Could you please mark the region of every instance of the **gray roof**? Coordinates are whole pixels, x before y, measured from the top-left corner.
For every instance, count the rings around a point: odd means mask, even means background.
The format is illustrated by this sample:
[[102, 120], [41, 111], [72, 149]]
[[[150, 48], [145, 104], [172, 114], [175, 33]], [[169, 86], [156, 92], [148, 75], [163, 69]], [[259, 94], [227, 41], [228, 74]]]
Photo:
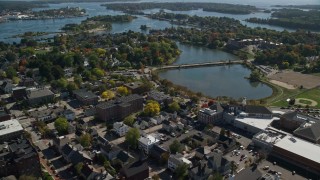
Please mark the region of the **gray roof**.
[[136, 174], [138, 174], [144, 171], [149, 171], [148, 163], [147, 162], [139, 161], [141, 160], [137, 161], [133, 163], [126, 165], [122, 168], [120, 172], [127, 177], [130, 177]]
[[131, 89], [136, 89], [142, 86], [144, 84], [141, 82], [131, 82], [133, 83], [128, 83], [124, 85], [128, 87]]
[[155, 100], [158, 101], [162, 101], [167, 99], [171, 99], [171, 96], [165, 94], [161, 92], [153, 90], [154, 91], [151, 91], [148, 93], [148, 97], [150, 97]]
[[264, 106], [248, 105], [247, 104], [244, 108], [244, 111], [247, 113], [252, 113], [267, 114], [272, 114], [272, 113], [269, 109]]
[[98, 96], [93, 93], [94, 92], [88, 91], [85, 89], [77, 89], [79, 90], [74, 90], [73, 93], [74, 94], [84, 99], [88, 99], [97, 98]]
[[54, 93], [50, 90], [46, 88], [42, 88], [44, 89], [33, 89], [28, 91], [27, 95], [28, 99], [30, 99], [42, 97], [54, 95]]
[[96, 106], [98, 108], [105, 109], [115, 106], [119, 106], [117, 105], [125, 107], [131, 104], [129, 104], [129, 103], [135, 100], [139, 99], [143, 99], [143, 97], [139, 95], [135, 94], [133, 94], [131, 95], [119, 98], [115, 100], [110, 101], [101, 103]]
[[308, 116], [304, 114], [300, 113], [296, 111], [291, 111], [289, 112], [288, 112], [282, 115], [281, 118], [283, 118], [289, 121], [295, 121], [303, 123], [306, 122], [311, 121], [315, 121], [313, 122], [319, 121], [319, 120], [310, 116]]
[[294, 134], [299, 136], [302, 137], [306, 138], [310, 140], [317, 141], [320, 139], [320, 123], [318, 120], [317, 122], [311, 123], [306, 122], [306, 123], [294, 131]]

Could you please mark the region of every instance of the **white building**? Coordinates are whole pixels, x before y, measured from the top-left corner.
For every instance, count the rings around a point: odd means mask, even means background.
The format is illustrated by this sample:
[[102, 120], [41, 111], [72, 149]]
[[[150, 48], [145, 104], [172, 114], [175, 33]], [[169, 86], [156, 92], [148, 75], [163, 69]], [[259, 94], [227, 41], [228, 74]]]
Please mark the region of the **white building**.
[[160, 142], [160, 138], [155, 134], [150, 134], [145, 137], [143, 137], [143, 136], [139, 138], [139, 149], [143, 150], [146, 154], [149, 154], [149, 152], [153, 145], [158, 143]]
[[187, 159], [181, 154], [171, 154], [168, 160], [168, 168], [172, 171], [174, 171], [178, 166], [183, 164], [184, 163], [188, 165], [190, 168], [192, 164], [192, 162]]
[[272, 149], [274, 144], [276, 143], [286, 136], [286, 134], [285, 133], [278, 130], [273, 129], [269, 128], [267, 128], [267, 129], [260, 132], [253, 136], [252, 141], [254, 144], [254, 146], [256, 146], [268, 152], [270, 152]]
[[129, 126], [128, 126], [122, 122], [116, 122], [113, 124], [113, 128], [120, 137], [124, 136], [128, 131], [130, 129]]
[[20, 123], [15, 119], [11, 119], [13, 120], [9, 120], [1, 122], [0, 123], [0, 142], [2, 142], [19, 137], [21, 137], [21, 136], [23, 132], [23, 128]]

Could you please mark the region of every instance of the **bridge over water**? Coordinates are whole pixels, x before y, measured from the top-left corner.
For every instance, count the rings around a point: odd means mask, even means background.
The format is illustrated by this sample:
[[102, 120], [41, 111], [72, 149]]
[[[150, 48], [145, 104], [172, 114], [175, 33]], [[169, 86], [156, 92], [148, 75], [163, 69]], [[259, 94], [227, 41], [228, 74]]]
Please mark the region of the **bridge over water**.
[[238, 64], [242, 64], [246, 62], [247, 61], [241, 60], [234, 60], [232, 61], [224, 61], [208, 62], [203, 63], [187, 64], [171, 65], [155, 67], [154, 69], [160, 70], [163, 69], [173, 69], [190, 68], [205, 67], [212, 66], [216, 66], [227, 65]]

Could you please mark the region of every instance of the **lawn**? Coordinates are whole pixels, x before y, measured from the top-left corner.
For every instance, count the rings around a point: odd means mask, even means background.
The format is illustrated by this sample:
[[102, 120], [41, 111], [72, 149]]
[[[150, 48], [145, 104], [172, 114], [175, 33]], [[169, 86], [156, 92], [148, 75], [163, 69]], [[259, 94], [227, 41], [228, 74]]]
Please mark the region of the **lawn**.
[[[279, 99], [278, 97], [278, 101], [274, 101], [271, 103], [269, 103], [273, 106], [284, 107], [288, 106], [288, 101], [287, 103], [286, 99], [291, 98], [301, 98], [310, 99], [316, 101], [318, 104], [314, 107], [319, 108], [320, 108], [320, 88], [318, 87], [308, 90], [300, 91], [296, 91], [296, 93], [290, 92], [288, 91], [283, 93], [283, 94]], [[312, 102], [308, 101], [306, 102], [300, 102], [302, 103], [309, 104]], [[303, 99], [302, 101], [304, 101]]]
[[306, 105], [311, 105], [312, 103], [312, 102], [307, 100], [301, 99], [300, 98], [299, 103], [308, 104]]

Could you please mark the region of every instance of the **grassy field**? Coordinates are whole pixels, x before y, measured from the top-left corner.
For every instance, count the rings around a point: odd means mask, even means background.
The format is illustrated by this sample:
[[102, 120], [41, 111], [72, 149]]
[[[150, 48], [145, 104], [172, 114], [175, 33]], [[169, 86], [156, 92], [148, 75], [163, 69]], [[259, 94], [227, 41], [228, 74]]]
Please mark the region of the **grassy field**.
[[[292, 91], [286, 90], [284, 88], [284, 92], [283, 95], [282, 95], [274, 101], [271, 101], [270, 104], [272, 106], [284, 107], [288, 106], [288, 101], [287, 103], [286, 99], [291, 98], [301, 98], [310, 99], [316, 101], [318, 104], [314, 107], [319, 108], [320, 108], [320, 88], [318, 87], [315, 88], [307, 90], [290, 90]], [[301, 102], [303, 103], [308, 104], [311, 102], [309, 101], [307, 102]]]

